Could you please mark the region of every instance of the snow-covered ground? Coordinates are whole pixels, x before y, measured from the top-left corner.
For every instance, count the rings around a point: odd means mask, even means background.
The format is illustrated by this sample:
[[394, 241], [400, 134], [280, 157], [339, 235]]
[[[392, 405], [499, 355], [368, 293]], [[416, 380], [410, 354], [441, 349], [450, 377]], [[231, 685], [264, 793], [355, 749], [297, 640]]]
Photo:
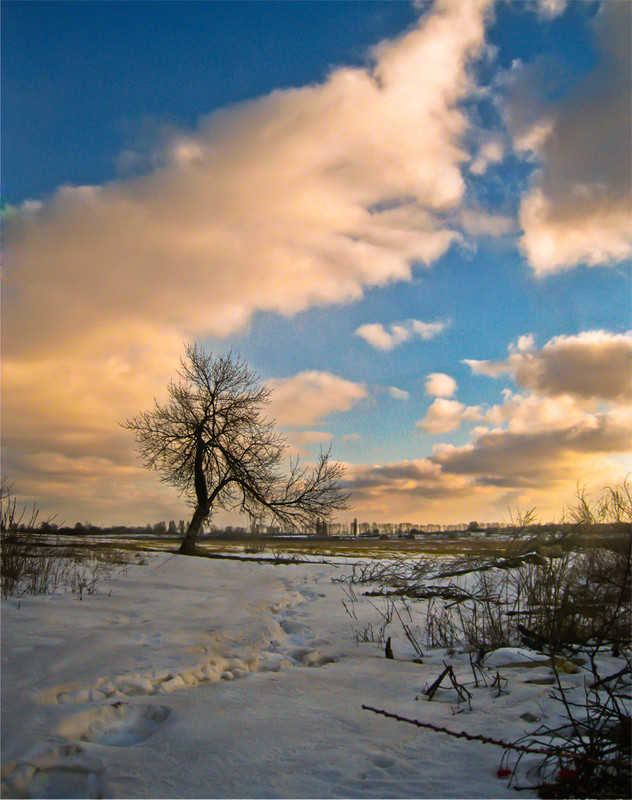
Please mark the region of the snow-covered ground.
[[[76, 594], [15, 598], [2, 602], [2, 795], [22, 797], [242, 797], [454, 798], [535, 797], [533, 790], [519, 792], [498, 775], [503, 749], [401, 724], [361, 709], [364, 704], [437, 725], [512, 741], [544, 722], [555, 725], [560, 711], [550, 699], [550, 666], [533, 666], [534, 652], [498, 651], [490, 656], [490, 680], [499, 670], [504, 680], [501, 696], [491, 685], [470, 686], [471, 709], [446, 682], [430, 703], [422, 693], [449, 662], [462, 682], [472, 682], [472, 670], [466, 654], [430, 651], [419, 664], [405, 637], [393, 637], [394, 660], [387, 660], [377, 643], [357, 643], [357, 630], [375, 611], [359, 590], [353, 619], [342, 605], [350, 601], [337, 581], [345, 567], [319, 563], [281, 564], [229, 561], [154, 554], [132, 565], [80, 601]], [[524, 771], [539, 757], [524, 757], [516, 783], [534, 785]], [[582, 687], [582, 670], [562, 677], [569, 686]]]

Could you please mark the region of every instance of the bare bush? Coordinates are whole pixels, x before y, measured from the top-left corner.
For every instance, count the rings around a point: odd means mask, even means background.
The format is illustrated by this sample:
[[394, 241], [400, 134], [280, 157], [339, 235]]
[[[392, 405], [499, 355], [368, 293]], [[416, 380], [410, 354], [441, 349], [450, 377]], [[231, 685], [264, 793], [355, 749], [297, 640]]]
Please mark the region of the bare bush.
[[[397, 608], [405, 596], [425, 599], [423, 641], [433, 647], [464, 647], [481, 655], [498, 647], [524, 644], [549, 655], [557, 684], [552, 695], [562, 707], [566, 719], [562, 725], [542, 728], [512, 743], [450, 730], [367, 707], [369, 711], [459, 738], [477, 740], [505, 748], [505, 760], [516, 754], [539, 754], [541, 758], [533, 772], [541, 798], [616, 798], [631, 797], [631, 739], [630, 694], [632, 689], [631, 592], [632, 492], [627, 478], [619, 486], [609, 487], [594, 501], [578, 488], [576, 504], [565, 513], [562, 523], [547, 530], [533, 529], [534, 512], [530, 511], [515, 520], [514, 533], [504, 556], [487, 559], [453, 561], [449, 567], [430, 570], [425, 562], [417, 573], [414, 565], [396, 563], [374, 568], [363, 565], [350, 577], [357, 583], [371, 582]], [[571, 653], [589, 667], [589, 677], [582, 698], [559, 679]], [[458, 690], [449, 666], [425, 692], [428, 699], [447, 680]], [[606, 675], [604, 653], [619, 659], [619, 665]], [[475, 687], [479, 687], [479, 670], [470, 654]], [[502, 677], [498, 674], [491, 686], [502, 692]], [[390, 620], [402, 622], [400, 613], [393, 613]]]
[[79, 595], [80, 601], [85, 594], [94, 594], [101, 583], [110, 576], [121, 562], [121, 555], [104, 550], [82, 553], [60, 552], [59, 548], [51, 546], [50, 535], [36, 529], [39, 511], [35, 503], [31, 508], [18, 502], [9, 483], [3, 483], [0, 489], [0, 533], [1, 589], [3, 597], [31, 595], [52, 594], [62, 587], [67, 592]]
[[35, 504], [31, 508], [18, 502], [11, 485], [4, 480], [0, 488], [0, 538], [1, 584], [2, 595], [6, 597], [15, 593], [37, 594], [41, 592], [43, 587], [56, 578], [57, 569], [52, 559], [43, 552], [40, 538], [35, 530], [40, 511]]

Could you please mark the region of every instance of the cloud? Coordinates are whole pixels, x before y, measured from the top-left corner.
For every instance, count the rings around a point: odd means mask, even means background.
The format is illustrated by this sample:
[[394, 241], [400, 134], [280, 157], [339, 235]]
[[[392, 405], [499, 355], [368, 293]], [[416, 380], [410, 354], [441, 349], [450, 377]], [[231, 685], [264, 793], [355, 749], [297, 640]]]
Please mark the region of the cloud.
[[[442, 472], [469, 477], [477, 484], [492, 487], [543, 491], [544, 486], [552, 493], [573, 481], [597, 477], [603, 481], [620, 478], [621, 466], [616, 459], [629, 452], [632, 426], [632, 408], [625, 394], [630, 378], [630, 338], [601, 332], [589, 332], [573, 337], [555, 336], [540, 352], [534, 349], [532, 337], [521, 337], [505, 362], [474, 362], [477, 373], [495, 375], [503, 371], [510, 372], [517, 384], [530, 391], [526, 393], [514, 393], [508, 389], [503, 390], [503, 402], [486, 410], [479, 419], [490, 427], [478, 427], [472, 433], [472, 442], [460, 447], [444, 444], [436, 446], [431, 461], [441, 466]], [[457, 420], [459, 410], [455, 408], [453, 418]]]
[[450, 397], [457, 391], [457, 382], [450, 376], [443, 373], [431, 373], [426, 377], [425, 386], [426, 393], [431, 396], [442, 397]]
[[[565, 503], [573, 500], [577, 479], [599, 494], [607, 484], [615, 484], [631, 467], [629, 460], [632, 425], [632, 407], [629, 394], [632, 335], [590, 331], [573, 336], [556, 336], [537, 351], [533, 335], [520, 336], [504, 361], [467, 361], [475, 373], [493, 376], [508, 374], [523, 391], [502, 390], [502, 402], [487, 408], [467, 405], [438, 395], [417, 427], [434, 434], [452, 432], [465, 422], [479, 422], [470, 432], [470, 440], [466, 445], [436, 444], [430, 459], [350, 467], [348, 484], [353, 502], [385, 521], [405, 515], [419, 521], [457, 521], [481, 516], [507, 520], [508, 508], [535, 506], [544, 517], [558, 518]], [[426, 379], [431, 388], [435, 380], [441, 387], [443, 373], [434, 373]]]
[[484, 422], [498, 427], [507, 422], [507, 429], [514, 433], [527, 433], [548, 431], [583, 425], [588, 418], [586, 409], [575, 398], [565, 395], [553, 398], [543, 397], [533, 394], [524, 395], [520, 394], [512, 394], [508, 389], [504, 394], [504, 402], [487, 410], [483, 418]]
[[368, 509], [373, 507], [376, 499], [387, 504], [389, 496], [392, 503], [399, 505], [400, 497], [439, 499], [448, 497], [458, 488], [463, 488], [467, 485], [465, 480], [451, 476], [446, 480], [438, 465], [427, 459], [421, 459], [373, 465], [346, 465], [345, 487], [352, 492], [352, 501], [360, 503]]
[[616, 334], [598, 330], [583, 332], [574, 336], [558, 336], [553, 338], [539, 351], [535, 349], [532, 337], [522, 337], [504, 362], [465, 360], [474, 373], [495, 377], [505, 372], [511, 373], [518, 386], [549, 396], [555, 397], [566, 394], [586, 400], [603, 400], [616, 403], [628, 403], [632, 397], [632, 333]]
[[306, 371], [289, 378], [268, 380], [267, 385], [272, 391], [269, 413], [280, 426], [300, 427], [312, 425], [330, 414], [347, 411], [369, 395], [362, 384], [352, 382], [326, 372]]
[[[370, 67], [335, 69], [324, 83], [273, 92], [266, 97], [212, 113], [191, 132], [171, 131], [151, 161], [152, 172], [94, 187], [62, 187], [40, 210], [19, 212], [7, 225], [7, 285], [17, 293], [7, 310], [11, 350], [54, 346], [108, 318], [126, 324], [131, 320], [162, 320], [192, 335], [224, 335], [241, 328], [257, 309], [292, 315], [313, 305], [346, 302], [361, 297], [364, 286], [380, 286], [396, 280], [410, 280], [412, 262], [433, 263], [459, 235], [449, 225], [447, 213], [461, 202], [465, 189], [460, 167], [467, 157], [461, 143], [468, 123], [459, 103], [473, 90], [467, 67], [483, 46], [486, 3], [441, 2], [405, 35], [374, 48]], [[26, 313], [50, 332], [44, 344], [36, 331], [18, 336], [18, 318]]]
[[491, 214], [476, 208], [464, 208], [460, 214], [459, 219], [460, 224], [463, 230], [472, 236], [477, 237], [481, 236], [500, 237], [516, 231], [516, 222], [513, 218], [499, 214]]
[[[572, 407], [570, 398], [559, 399], [513, 396], [492, 412], [508, 427], [489, 430], [481, 427], [474, 429], [471, 443], [460, 447], [439, 443], [430, 458], [371, 465], [348, 465], [344, 483], [351, 494], [351, 503], [362, 509], [365, 518], [371, 515], [385, 521], [400, 520], [405, 517], [421, 522], [466, 521], [480, 516], [508, 521], [508, 508], [536, 506], [543, 518], [558, 518], [565, 503], [572, 501], [578, 479], [598, 493], [607, 485], [616, 483], [622, 476], [621, 455], [629, 452], [632, 412], [629, 408], [591, 414]], [[558, 412], [552, 408], [559, 403]]]
[[[489, 519], [490, 507], [505, 491], [499, 492], [496, 488], [477, 485], [469, 476], [444, 473], [439, 465], [427, 459], [417, 459], [370, 465], [346, 465], [345, 487], [351, 494], [350, 502], [357, 508], [362, 510], [361, 521], [399, 522], [405, 520], [415, 524], [458, 522], [466, 522], [473, 518]], [[506, 509], [501, 500], [498, 509], [492, 512], [498, 519], [502, 518]]]
[[482, 420], [481, 411], [478, 406], [466, 406], [458, 401], [437, 397], [428, 409], [423, 420], [417, 423], [417, 427], [433, 434], [446, 433], [459, 428], [464, 421]]
[[[540, 167], [521, 203], [520, 220], [523, 232], [521, 246], [535, 273], [545, 274], [583, 264], [591, 266], [617, 263], [632, 256], [631, 120], [632, 74], [630, 51], [632, 5], [625, 2], [603, 2], [593, 24], [600, 57], [597, 66], [560, 99], [547, 101], [534, 95], [534, 87], [542, 76], [541, 64], [513, 67], [513, 93], [505, 110], [516, 149], [531, 150]], [[555, 8], [558, 3], [542, 3], [541, 8]]]
[[595, 457], [623, 453], [629, 450], [632, 416], [628, 410], [619, 412], [585, 414], [580, 422], [573, 420], [564, 425], [562, 420], [543, 428], [539, 425], [516, 429], [498, 429], [479, 433], [471, 444], [460, 447], [444, 445], [437, 448], [431, 460], [442, 468], [443, 472], [464, 476], [471, 476], [480, 484], [501, 487], [526, 487], [539, 488], [548, 483], [549, 491], [578, 477], [591, 473], [595, 465]]
[[569, 0], [537, 0], [537, 6], [538, 12], [543, 19], [552, 19], [562, 14], [565, 10]]
[[402, 390], [396, 387], [389, 387], [389, 395], [394, 399], [401, 401], [406, 401], [410, 399], [410, 394], [408, 391]]
[[471, 173], [475, 175], [483, 175], [491, 164], [496, 164], [501, 162], [505, 154], [504, 144], [497, 139], [489, 139], [482, 144], [476, 156], [469, 167]]
[[327, 449], [333, 439], [333, 435], [329, 432], [319, 431], [299, 431], [293, 430], [288, 433], [286, 441], [288, 446], [286, 455], [290, 458], [307, 458], [313, 455], [316, 445], [319, 445], [321, 450]]
[[443, 322], [428, 323], [418, 320], [408, 320], [401, 323], [393, 323], [387, 330], [382, 324], [376, 323], [361, 325], [354, 333], [366, 340], [373, 348], [384, 351], [391, 351], [396, 347], [413, 338], [420, 338], [427, 341], [435, 337], [445, 330], [447, 323]]
[[[451, 220], [466, 191], [461, 171], [469, 158], [463, 144], [469, 125], [463, 103], [475, 88], [469, 67], [482, 51], [490, 3], [441, 0], [406, 33], [373, 49], [365, 67], [335, 68], [323, 83], [273, 92], [264, 97], [211, 113], [192, 130], [145, 131], [149, 150], [123, 152], [118, 166], [137, 173], [99, 186], [61, 187], [52, 197], [9, 210], [4, 219], [3, 340], [4, 452], [11, 454], [13, 470], [27, 476], [26, 463], [33, 455], [85, 459], [97, 452], [110, 454], [117, 467], [135, 464], [129, 439], [115, 422], [149, 405], [175, 370], [183, 342], [242, 330], [257, 310], [292, 315], [310, 307], [358, 300], [366, 288], [411, 280], [413, 265], [432, 265], [460, 236]], [[302, 424], [355, 403], [365, 390], [355, 388], [316, 405], [307, 397], [304, 410], [276, 404], [286, 424]], [[42, 474], [37, 495], [54, 501], [55, 486]], [[88, 499], [95, 483], [81, 478], [74, 491]], [[136, 495], [124, 494], [135, 516]], [[279, 389], [290, 396], [290, 385], [280, 382]]]
[[496, 377], [506, 372], [524, 392], [516, 393], [504, 388], [502, 402], [485, 410], [441, 398], [436, 399], [418, 426], [432, 433], [453, 431], [466, 419], [485, 423], [471, 431], [471, 442], [462, 446], [437, 444], [430, 461], [440, 467], [443, 476], [458, 475], [481, 487], [517, 493], [528, 490], [528, 502], [548, 491], [552, 497], [578, 479], [605, 482], [618, 479], [624, 470], [619, 458], [629, 453], [632, 425], [631, 389], [632, 335], [590, 331], [573, 336], [556, 336], [537, 351], [532, 335], [521, 336], [504, 361], [467, 361], [474, 373]]

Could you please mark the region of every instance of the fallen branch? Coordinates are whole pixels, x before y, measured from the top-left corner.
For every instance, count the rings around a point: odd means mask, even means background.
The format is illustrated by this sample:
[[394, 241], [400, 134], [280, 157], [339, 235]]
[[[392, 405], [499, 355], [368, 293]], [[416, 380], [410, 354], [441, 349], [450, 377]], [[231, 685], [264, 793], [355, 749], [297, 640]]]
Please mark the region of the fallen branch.
[[384, 717], [441, 733], [457, 738], [461, 738], [471, 741], [478, 741], [484, 744], [490, 744], [510, 750], [527, 753], [568, 758], [578, 761], [583, 761], [593, 764], [607, 766], [616, 766], [630, 768], [630, 761], [596, 759], [583, 754], [572, 753], [559, 748], [538, 748], [510, 743], [482, 735], [470, 734], [464, 731], [456, 732], [440, 726], [411, 719], [383, 710], [374, 708], [363, 704], [361, 708]]
[[465, 701], [465, 695], [467, 695], [467, 699], [471, 700], [472, 695], [465, 687], [459, 684], [455, 676], [451, 665], [445, 665], [445, 661], [444, 663], [445, 669], [430, 687], [423, 692], [427, 697], [430, 702], [446, 676], [449, 676], [452, 685], [461, 699]]

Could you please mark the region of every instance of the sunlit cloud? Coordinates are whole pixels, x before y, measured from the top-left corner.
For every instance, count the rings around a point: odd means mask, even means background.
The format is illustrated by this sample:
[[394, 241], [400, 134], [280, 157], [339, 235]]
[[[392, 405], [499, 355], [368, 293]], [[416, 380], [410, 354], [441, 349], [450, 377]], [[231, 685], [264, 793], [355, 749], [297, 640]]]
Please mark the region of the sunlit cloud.
[[326, 372], [306, 371], [290, 378], [278, 379], [270, 379], [266, 384], [272, 391], [269, 413], [280, 426], [300, 427], [312, 425], [333, 413], [347, 411], [361, 401], [368, 397], [368, 392], [364, 385], [350, 381]]
[[457, 382], [450, 376], [443, 373], [431, 373], [426, 377], [425, 384], [426, 393], [431, 396], [440, 397], [451, 397], [457, 391]]
[[472, 237], [501, 237], [516, 231], [517, 225], [515, 218], [500, 214], [491, 214], [483, 210], [472, 207], [468, 207], [463, 209], [459, 216], [460, 227]]
[[[338, 68], [322, 84], [277, 91], [263, 98], [215, 112], [190, 132], [169, 131], [147, 174], [97, 186], [63, 187], [37, 211], [24, 208], [7, 222], [6, 285], [16, 296], [6, 308], [9, 349], [31, 354], [36, 347], [50, 349], [107, 320], [124, 325], [131, 321], [160, 319], [189, 335], [225, 335], [243, 327], [256, 309], [292, 315], [311, 306], [357, 300], [365, 287], [410, 279], [412, 262], [431, 264], [458, 238], [446, 215], [462, 201], [465, 189], [460, 167], [468, 156], [460, 143], [469, 123], [459, 104], [474, 88], [467, 67], [483, 46], [487, 2], [442, 2], [405, 35], [374, 48], [370, 67]], [[30, 332], [18, 329], [24, 314], [36, 323]], [[49, 331], [42, 343], [39, 328]]]
[[626, 452], [629, 448], [632, 416], [629, 412], [586, 414], [580, 424], [553, 425], [547, 428], [539, 427], [520, 430], [495, 429], [478, 435], [472, 443], [461, 447], [442, 445], [436, 449], [432, 461], [441, 466], [443, 472], [474, 477], [477, 483], [499, 487], [539, 487], [547, 480], [551, 491], [557, 485], [566, 483], [593, 470], [594, 457]]
[[467, 406], [457, 401], [438, 396], [429, 407], [423, 420], [417, 423], [417, 427], [433, 434], [446, 433], [458, 429], [463, 422], [481, 420], [481, 409], [477, 406]]
[[[421, 272], [475, 237], [516, 237], [531, 268], [541, 276], [579, 264], [610, 265], [632, 255], [630, 184], [630, 5], [604, 2], [593, 23], [600, 55], [596, 69], [582, 76], [566, 94], [543, 96], [541, 63], [515, 65], [492, 88], [476, 86], [475, 63], [487, 52], [484, 29], [492, 14], [491, 1], [442, 0], [420, 4], [420, 20], [403, 34], [372, 49], [363, 66], [334, 68], [322, 82], [280, 91], [206, 115], [191, 130], [148, 124], [143, 147], [125, 149], [117, 160], [119, 178], [99, 186], [65, 186], [45, 200], [30, 200], [4, 213], [5, 269], [3, 292], [3, 467], [29, 499], [72, 509], [73, 519], [173, 518], [181, 506], [176, 493], [138, 465], [131, 436], [118, 423], [161, 400], [186, 342], [243, 333], [259, 311], [290, 317], [311, 308], [359, 301], [369, 290], [415, 279], [415, 292], [424, 281]], [[632, 333], [589, 332], [555, 337], [538, 348], [533, 335], [522, 336], [500, 360], [466, 360], [474, 375], [503, 378], [503, 399], [459, 401], [454, 377], [430, 369], [449, 369], [444, 358], [404, 367], [387, 376], [361, 375], [366, 384], [298, 365], [299, 374], [267, 381], [274, 394], [268, 413], [286, 430], [293, 455], [306, 455], [333, 442], [366, 455], [368, 436], [328, 432], [332, 416], [367, 408], [374, 398], [405, 419], [410, 393], [392, 384], [422, 379], [432, 404], [410, 432], [412, 441], [459, 431], [459, 447], [439, 442], [430, 458], [371, 465], [349, 465], [346, 479], [356, 505], [387, 519], [409, 510], [444, 518], [466, 500], [471, 512], [568, 488], [578, 478], [604, 479], [623, 463], [631, 397]], [[356, 349], [383, 366], [425, 349], [403, 346], [431, 341], [448, 328], [428, 295], [418, 309], [362, 318], [401, 321], [360, 325], [354, 333], [373, 349], [395, 355], [381, 360], [355, 339]], [[507, 202], [487, 209], [475, 188], [513, 169], [518, 158], [531, 175], [515, 215]], [[472, 105], [490, 91], [507, 129], [477, 130]], [[532, 5], [544, 22], [564, 12], [565, 0], [542, 0]], [[447, 336], [427, 348], [424, 357], [447, 343]]]
[[333, 434], [329, 432], [312, 430], [304, 431], [292, 430], [287, 433], [286, 440], [286, 455], [291, 459], [298, 457], [309, 459], [315, 452], [327, 450], [331, 445], [333, 438]]
[[483, 175], [487, 170], [490, 165], [500, 163], [505, 155], [505, 148], [503, 142], [492, 138], [483, 143], [477, 153], [469, 168], [472, 173], [476, 175]]
[[552, 19], [562, 14], [566, 8], [569, 0], [536, 0], [536, 4], [539, 14], [545, 19]]
[[363, 324], [354, 333], [362, 338], [375, 349], [388, 352], [400, 345], [414, 338], [419, 338], [426, 341], [435, 337], [446, 329], [448, 323], [442, 322], [436, 322], [430, 323], [419, 320], [408, 320], [404, 322], [391, 324], [388, 328], [381, 324], [377, 323]]
[[[463, 143], [469, 124], [462, 102], [475, 89], [470, 67], [485, 46], [485, 26], [491, 3], [442, 0], [400, 37], [383, 42], [370, 53], [365, 66], [335, 68], [322, 83], [284, 90], [204, 116], [193, 130], [148, 130], [149, 149], [121, 153], [118, 178], [98, 186], [63, 186], [47, 199], [29, 201], [4, 213], [3, 358], [3, 448], [16, 474], [25, 475], [27, 459], [44, 454], [87, 459], [98, 452], [119, 467], [135, 464], [131, 443], [116, 423], [152, 403], [176, 369], [183, 342], [243, 330], [257, 310], [292, 315], [311, 307], [359, 300], [366, 288], [412, 279], [413, 269], [433, 264], [461, 236], [451, 219], [466, 193], [462, 172], [469, 157]], [[325, 397], [323, 378], [303, 378], [311, 394], [299, 409], [290, 407], [289, 398], [303, 398], [297, 382], [278, 382], [274, 410], [283, 425], [309, 425], [331, 412], [347, 409], [367, 395], [364, 388], [330, 379], [332, 395]], [[38, 497], [50, 497], [57, 488], [43, 474], [29, 483]], [[77, 495], [89, 498], [95, 484], [81, 478], [74, 484]], [[128, 508], [136, 501], [127, 488]]]

